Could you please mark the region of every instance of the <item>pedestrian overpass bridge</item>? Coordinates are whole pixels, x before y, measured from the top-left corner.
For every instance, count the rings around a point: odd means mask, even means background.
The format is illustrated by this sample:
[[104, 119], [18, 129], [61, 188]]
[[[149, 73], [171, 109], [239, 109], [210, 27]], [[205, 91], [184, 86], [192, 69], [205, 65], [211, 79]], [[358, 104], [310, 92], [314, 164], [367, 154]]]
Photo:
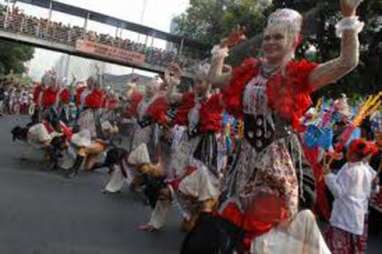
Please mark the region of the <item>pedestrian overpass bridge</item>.
[[[116, 64], [158, 73], [162, 73], [170, 63], [177, 62], [183, 66], [186, 77], [192, 77], [192, 67], [206, 57], [207, 46], [196, 41], [116, 18], [81, 8], [50, 0], [19, 0], [15, 3], [3, 6], [0, 15], [0, 38], [68, 54]], [[46, 8], [49, 12], [49, 17], [45, 18], [26, 14], [18, 7], [17, 2], [28, 4], [28, 8]], [[55, 21], [54, 14], [58, 12], [83, 19], [83, 26], [78, 26]], [[89, 21], [111, 26], [116, 32], [112, 35], [89, 30], [88, 25]], [[126, 32], [133, 32], [144, 38], [144, 42], [135, 41], [122, 34]], [[157, 39], [166, 41], [166, 50], [154, 47], [154, 43]]]

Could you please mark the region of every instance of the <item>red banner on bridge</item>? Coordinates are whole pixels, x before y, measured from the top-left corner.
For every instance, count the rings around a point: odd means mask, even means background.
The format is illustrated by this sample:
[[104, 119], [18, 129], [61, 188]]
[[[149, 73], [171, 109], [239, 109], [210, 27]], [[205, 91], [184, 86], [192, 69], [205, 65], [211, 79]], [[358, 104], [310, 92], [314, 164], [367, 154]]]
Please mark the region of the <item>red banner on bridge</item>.
[[120, 61], [124, 63], [128, 63], [136, 65], [140, 65], [145, 63], [145, 55], [140, 53], [134, 52], [119, 48], [98, 43], [86, 40], [76, 40], [76, 50], [81, 52], [98, 56], [108, 58], [108, 59]]

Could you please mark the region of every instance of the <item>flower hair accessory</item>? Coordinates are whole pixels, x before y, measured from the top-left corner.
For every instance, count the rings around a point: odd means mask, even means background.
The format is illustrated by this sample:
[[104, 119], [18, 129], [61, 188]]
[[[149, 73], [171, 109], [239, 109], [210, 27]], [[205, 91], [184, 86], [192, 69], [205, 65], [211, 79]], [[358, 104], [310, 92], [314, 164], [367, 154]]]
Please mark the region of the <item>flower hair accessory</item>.
[[367, 141], [362, 139], [356, 139], [352, 141], [349, 146], [349, 155], [354, 158], [361, 160], [367, 156], [375, 154], [378, 150], [377, 146], [372, 142]]
[[302, 26], [303, 20], [303, 19], [302, 15], [298, 12], [292, 9], [285, 8], [283, 9], [279, 9], [272, 13], [268, 19], [267, 28], [278, 26], [285, 29], [285, 27], [287, 27], [289, 31], [287, 31], [296, 35], [300, 34]]

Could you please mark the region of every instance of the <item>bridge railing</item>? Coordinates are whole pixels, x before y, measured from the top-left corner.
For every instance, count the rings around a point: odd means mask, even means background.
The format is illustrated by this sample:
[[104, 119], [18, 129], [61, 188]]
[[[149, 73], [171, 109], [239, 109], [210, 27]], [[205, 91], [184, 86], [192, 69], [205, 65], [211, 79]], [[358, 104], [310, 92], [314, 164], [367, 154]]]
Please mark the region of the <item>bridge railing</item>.
[[41, 18], [25, 14], [18, 8], [9, 8], [0, 12], [0, 29], [6, 31], [29, 36], [51, 42], [62, 44], [76, 48], [79, 41], [85, 42], [95, 48], [109, 49], [110, 51], [123, 50], [119, 52], [132, 52], [136, 54], [142, 54], [144, 58], [144, 63], [156, 66], [165, 67], [174, 62], [180, 63], [186, 71], [190, 71], [196, 64], [200, 62], [201, 56], [197, 57], [193, 56], [178, 55], [176, 52], [145, 45], [126, 38], [115, 37], [108, 34], [100, 34], [94, 31], [88, 31], [83, 27], [67, 25], [60, 22], [51, 21], [46, 18]]

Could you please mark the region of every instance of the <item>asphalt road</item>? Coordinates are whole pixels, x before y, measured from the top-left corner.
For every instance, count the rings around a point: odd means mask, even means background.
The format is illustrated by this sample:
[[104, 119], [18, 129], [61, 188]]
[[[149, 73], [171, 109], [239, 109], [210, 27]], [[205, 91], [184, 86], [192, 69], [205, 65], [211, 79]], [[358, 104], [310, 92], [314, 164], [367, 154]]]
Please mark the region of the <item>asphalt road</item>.
[[125, 188], [120, 195], [107, 195], [100, 193], [107, 180], [107, 175], [104, 171], [91, 174], [83, 174], [72, 180], [66, 179], [57, 173], [47, 172], [38, 161], [21, 161], [20, 157], [25, 149], [25, 145], [11, 142], [10, 129], [17, 124], [25, 124], [25, 118], [7, 117], [1, 117], [0, 122], [0, 254], [155, 254], [159, 253], [168, 254], [177, 254], [184, 235], [177, 226], [179, 221], [175, 213], [171, 214], [167, 226], [162, 232], [152, 233], [141, 232], [136, 228], [141, 224], [146, 222], [150, 213], [150, 209], [142, 204], [139, 198], [131, 193]]
[[[120, 195], [107, 195], [100, 193], [108, 178], [106, 172], [98, 172], [91, 174], [82, 174], [73, 180], [66, 179], [58, 173], [45, 171], [43, 166], [38, 160], [30, 161], [19, 160], [25, 150], [25, 145], [11, 142], [10, 129], [18, 124], [25, 124], [25, 118], [7, 116], [0, 119], [0, 254], [163, 254], [174, 254], [178, 252], [184, 234], [179, 231], [179, 219], [174, 211], [170, 216], [166, 228], [160, 232], [154, 233], [141, 232], [137, 228], [140, 224], [146, 222], [150, 213], [150, 209], [142, 204], [141, 200], [125, 188]], [[368, 254], [382, 254], [382, 236], [370, 239]]]

